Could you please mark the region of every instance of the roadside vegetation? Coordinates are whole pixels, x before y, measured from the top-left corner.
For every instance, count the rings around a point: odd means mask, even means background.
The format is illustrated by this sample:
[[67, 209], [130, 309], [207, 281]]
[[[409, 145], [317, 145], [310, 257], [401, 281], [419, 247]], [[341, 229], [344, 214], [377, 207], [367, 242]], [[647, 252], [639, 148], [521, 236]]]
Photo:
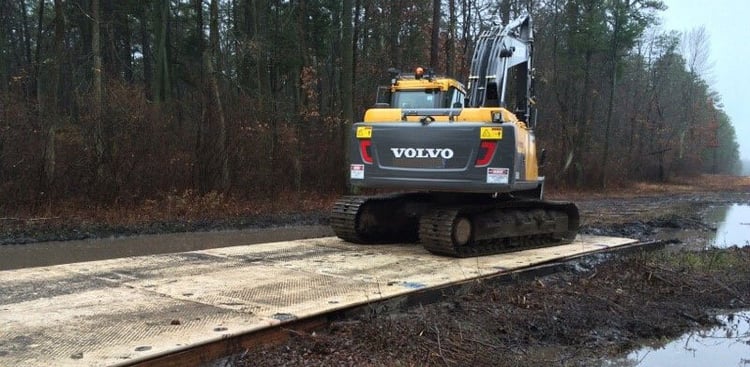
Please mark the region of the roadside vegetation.
[[375, 100], [376, 85], [388, 83], [387, 67], [409, 70], [421, 64], [466, 82], [472, 48], [482, 31], [501, 17], [505, 21], [529, 9], [535, 21], [536, 81], [539, 145], [550, 157], [544, 171], [550, 186], [576, 190], [615, 187], [634, 181], [658, 182], [705, 173], [736, 173], [739, 168], [735, 132], [717, 94], [704, 79], [710, 72], [708, 35], [701, 28], [680, 33], [656, 27], [663, 5], [660, 1], [538, 1], [526, 10], [527, 1], [454, 0], [362, 1], [177, 0], [163, 1], [64, 0], [44, 1], [2, 1], [0, 19], [0, 217], [64, 215], [124, 211], [124, 218], [141, 215], [136, 208], [179, 216], [183, 198], [191, 210], [213, 213], [219, 208], [246, 212], [334, 196], [347, 191], [344, 134]]

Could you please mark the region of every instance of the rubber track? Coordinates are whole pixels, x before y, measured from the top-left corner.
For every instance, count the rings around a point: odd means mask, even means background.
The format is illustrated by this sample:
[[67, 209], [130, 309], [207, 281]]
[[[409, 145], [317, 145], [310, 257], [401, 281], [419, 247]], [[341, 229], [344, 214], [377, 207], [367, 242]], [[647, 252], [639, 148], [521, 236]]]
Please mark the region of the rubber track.
[[[429, 252], [441, 255], [455, 257], [471, 257], [497, 254], [527, 249], [545, 247], [568, 243], [572, 242], [575, 237], [579, 221], [577, 208], [572, 204], [566, 203], [532, 202], [511, 202], [507, 208], [500, 207], [482, 210], [475, 207], [468, 207], [452, 209], [440, 209], [434, 210], [422, 216], [420, 220], [420, 242]], [[458, 246], [453, 243], [452, 231], [455, 219], [463, 214], [468, 216], [477, 215], [490, 215], [499, 216], [508, 215], [508, 209], [540, 209], [561, 212], [568, 217], [570, 230], [562, 233], [542, 233], [534, 235], [498, 237], [491, 239], [471, 242], [463, 246]]]
[[403, 210], [406, 203], [419, 201], [419, 195], [413, 194], [392, 194], [371, 197], [351, 196], [343, 197], [334, 204], [331, 217], [331, 226], [337, 236], [347, 241], [360, 244], [376, 244], [406, 242], [416, 242], [418, 238], [418, 220], [416, 216], [411, 216]]
[[361, 205], [367, 201], [367, 197], [349, 196], [345, 196], [336, 201], [332, 209], [330, 224], [335, 234], [340, 238], [352, 243], [371, 243], [358, 234], [356, 230], [357, 222], [357, 214]]
[[[574, 204], [527, 200], [519, 200], [486, 204], [472, 204], [452, 206], [442, 206], [436, 203], [429, 205], [433, 208], [420, 214], [418, 236], [424, 248], [433, 253], [453, 257], [471, 257], [502, 253], [526, 249], [550, 246], [572, 242], [575, 237], [579, 223], [578, 211]], [[569, 230], [565, 232], [536, 234], [532, 235], [501, 236], [481, 241], [474, 241], [464, 246], [455, 246], [452, 237], [453, 222], [459, 215], [474, 216], [488, 216], [506, 217], [514, 210], [521, 211], [536, 210], [540, 209], [557, 212], [568, 217]], [[399, 206], [407, 202], [426, 201], [424, 196], [409, 194], [397, 194], [372, 197], [352, 196], [343, 197], [333, 205], [330, 225], [337, 236], [349, 242], [361, 244], [393, 243], [400, 242], [413, 242], [414, 238], [405, 234], [401, 235], [398, 230], [385, 234], [378, 231], [369, 231], [361, 225], [359, 216], [363, 206], [373, 205], [386, 207], [395, 214]], [[382, 216], [377, 222], [376, 228], [388, 223]]]

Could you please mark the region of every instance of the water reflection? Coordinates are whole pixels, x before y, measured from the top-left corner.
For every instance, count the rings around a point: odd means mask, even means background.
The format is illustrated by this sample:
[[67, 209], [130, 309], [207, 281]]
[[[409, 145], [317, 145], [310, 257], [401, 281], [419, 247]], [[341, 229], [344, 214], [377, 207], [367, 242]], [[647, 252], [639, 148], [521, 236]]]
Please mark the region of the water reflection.
[[735, 204], [730, 206], [717, 207], [707, 213], [706, 217], [707, 221], [716, 223], [717, 230], [711, 244], [716, 247], [745, 246], [750, 246], [750, 205], [745, 205]]
[[699, 367], [708, 366], [750, 366], [750, 311], [727, 315], [718, 318], [726, 325], [703, 331], [692, 332], [661, 347], [647, 347], [630, 353], [625, 359], [608, 364], [610, 366], [636, 366], [640, 367], [671, 366]]
[[24, 245], [8, 245], [0, 246], [0, 271], [15, 269], [126, 257], [200, 250], [212, 248], [234, 246], [328, 236], [333, 234], [329, 226], [296, 226], [205, 232], [176, 233], [112, 238], [94, 239], [75, 241], [37, 243]]

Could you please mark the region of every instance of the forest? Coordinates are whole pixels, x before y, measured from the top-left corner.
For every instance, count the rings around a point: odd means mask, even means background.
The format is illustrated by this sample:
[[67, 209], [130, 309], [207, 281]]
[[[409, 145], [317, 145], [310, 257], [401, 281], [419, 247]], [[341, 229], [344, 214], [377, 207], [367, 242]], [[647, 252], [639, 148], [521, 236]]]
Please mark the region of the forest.
[[0, 4], [0, 211], [73, 201], [94, 206], [137, 204], [175, 194], [220, 195], [246, 200], [291, 193], [299, 195], [333, 195], [348, 191], [344, 139], [349, 129], [375, 101], [376, 86], [387, 84], [389, 66], [405, 70], [424, 65], [465, 83], [473, 47], [480, 33], [496, 22], [506, 23], [524, 10], [533, 15], [535, 33], [535, 85], [538, 111], [537, 144], [547, 151], [548, 161], [542, 171], [551, 187], [594, 190], [640, 180], [657, 182], [705, 173], [736, 173], [740, 168], [737, 137], [718, 95], [710, 86], [710, 38], [702, 27], [679, 32], [659, 28], [659, 17], [666, 5], [656, 0], [162, 0], [3, 0]]

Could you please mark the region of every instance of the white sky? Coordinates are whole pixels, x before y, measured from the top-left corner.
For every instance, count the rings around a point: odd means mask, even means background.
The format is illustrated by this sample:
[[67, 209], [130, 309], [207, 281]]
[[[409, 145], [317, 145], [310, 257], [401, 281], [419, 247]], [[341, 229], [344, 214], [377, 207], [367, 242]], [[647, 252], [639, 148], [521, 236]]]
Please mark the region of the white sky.
[[710, 37], [710, 60], [714, 63], [711, 88], [720, 94], [724, 106], [724, 110], [730, 118], [735, 129], [740, 149], [740, 157], [744, 160], [750, 160], [750, 89], [750, 18], [750, 0], [662, 0], [669, 8], [659, 13], [662, 20], [662, 26], [665, 31], [674, 30], [684, 32], [704, 25]]

